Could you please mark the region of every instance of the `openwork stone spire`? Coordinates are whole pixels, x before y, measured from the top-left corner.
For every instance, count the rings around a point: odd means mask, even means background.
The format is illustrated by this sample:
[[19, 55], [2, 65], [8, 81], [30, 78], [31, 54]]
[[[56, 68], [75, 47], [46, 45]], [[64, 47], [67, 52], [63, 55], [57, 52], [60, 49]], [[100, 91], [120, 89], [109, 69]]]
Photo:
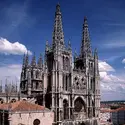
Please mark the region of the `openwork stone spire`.
[[97, 47], [94, 51], [94, 57], [98, 59], [98, 54]]
[[25, 66], [26, 57], [25, 52], [23, 58], [23, 63], [22, 68], [26, 67]]
[[60, 5], [58, 3], [56, 7], [55, 17], [55, 21], [53, 35], [53, 45], [55, 46], [56, 45], [60, 45], [58, 44], [64, 45], [64, 36], [62, 22], [62, 17], [60, 9]]
[[40, 68], [44, 67], [43, 66], [42, 54], [40, 54], [40, 56], [38, 60], [38, 67]]
[[36, 61], [35, 52], [32, 58], [31, 65], [32, 66], [36, 66]]
[[84, 53], [85, 54], [86, 52], [87, 55], [86, 56], [92, 56], [92, 52], [90, 42], [89, 32], [88, 27], [87, 19], [88, 18], [84, 17], [83, 31], [83, 32], [82, 36], [83, 34], [82, 38], [82, 42], [81, 51], [81, 56], [84, 57], [85, 57]]
[[0, 82], [0, 93], [2, 93], [2, 79]]
[[27, 54], [25, 58], [25, 66], [27, 67], [29, 64], [29, 56], [27, 51]]

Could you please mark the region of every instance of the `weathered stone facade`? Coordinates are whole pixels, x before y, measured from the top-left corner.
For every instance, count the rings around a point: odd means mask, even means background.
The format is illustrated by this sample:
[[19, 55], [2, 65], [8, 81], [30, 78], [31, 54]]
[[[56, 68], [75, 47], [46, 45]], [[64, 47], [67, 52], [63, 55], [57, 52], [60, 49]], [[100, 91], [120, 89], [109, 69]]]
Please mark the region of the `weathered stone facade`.
[[13, 102], [11, 103], [18, 101], [16, 100], [20, 100], [20, 94], [17, 88], [17, 84], [11, 83], [13, 84], [8, 84], [6, 83], [4, 87], [1, 82], [0, 89], [0, 104], [5, 103]]
[[87, 19], [85, 16], [83, 27], [81, 51], [80, 54], [74, 54], [74, 60], [73, 56], [70, 40], [67, 47], [65, 44], [62, 21], [62, 15], [60, 9], [60, 5], [56, 5], [55, 19], [54, 28], [52, 40], [52, 44], [50, 46], [47, 41], [46, 43], [44, 61], [43, 63], [42, 54], [38, 60], [36, 64], [35, 53], [32, 59], [31, 64], [29, 64], [29, 59], [28, 54], [24, 55], [22, 70], [21, 75], [20, 90], [22, 99], [25, 98], [41, 105], [45, 106], [50, 109], [54, 112], [54, 124], [63, 125], [68, 124], [72, 125], [73, 124], [77, 125], [90, 124], [99, 124], [100, 100], [100, 88], [99, 77], [98, 60], [98, 56], [97, 49], [92, 53], [90, 42]]
[[12, 103], [8, 103], [0, 104], [0, 125], [52, 125], [54, 118], [54, 113], [48, 109], [42, 106], [35, 104], [30, 103], [26, 101], [21, 100], [23, 101], [19, 101]]

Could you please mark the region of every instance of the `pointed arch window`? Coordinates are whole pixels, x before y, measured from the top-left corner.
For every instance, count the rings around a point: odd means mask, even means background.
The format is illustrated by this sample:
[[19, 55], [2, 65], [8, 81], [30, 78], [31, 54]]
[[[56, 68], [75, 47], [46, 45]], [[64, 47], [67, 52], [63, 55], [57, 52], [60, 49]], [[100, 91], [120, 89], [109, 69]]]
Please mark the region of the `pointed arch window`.
[[65, 89], [67, 92], [68, 88], [68, 76], [66, 74], [66, 87]]
[[69, 117], [69, 107], [68, 109], [69, 106], [68, 101], [65, 99], [63, 102], [63, 108], [64, 114], [63, 112], [64, 116], [63, 114], [64, 119], [68, 119]]
[[36, 83], [36, 89], [40, 88], [39, 87], [39, 83], [37, 81]]
[[0, 104], [3, 104], [4, 102], [4, 101], [1, 97], [0, 99]]

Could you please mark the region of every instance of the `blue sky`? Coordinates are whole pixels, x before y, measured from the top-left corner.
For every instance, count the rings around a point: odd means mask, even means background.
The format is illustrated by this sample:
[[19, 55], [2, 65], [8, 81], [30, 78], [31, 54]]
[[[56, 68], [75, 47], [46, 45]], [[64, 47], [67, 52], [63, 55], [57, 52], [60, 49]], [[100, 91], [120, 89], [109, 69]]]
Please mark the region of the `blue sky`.
[[[41, 52], [44, 53], [45, 43], [47, 39], [51, 44], [52, 38], [52, 34], [54, 22], [55, 10], [56, 4], [59, 2], [61, 6], [62, 17], [63, 21], [63, 25], [65, 41], [67, 43], [70, 38], [73, 50], [73, 52], [76, 47], [78, 53], [80, 48], [82, 35], [82, 28], [84, 16], [87, 16], [89, 27], [92, 49], [98, 48], [100, 64], [99, 63], [101, 78], [102, 100], [110, 100], [118, 98], [119, 99], [125, 99], [125, 80], [124, 76], [125, 59], [124, 61], [125, 55], [125, 20], [125, 1], [123, 0], [77, 0], [70, 0], [66, 1], [62, 0], [51, 0], [53, 1], [47, 0], [5, 0], [0, 2], [0, 38], [1, 36], [0, 43], [0, 69], [1, 79], [5, 78], [6, 76], [10, 76], [17, 77], [17, 74], [20, 74], [20, 70], [22, 61], [22, 57], [23, 53], [29, 50], [29, 54], [35, 52], [37, 57], [38, 57]], [[6, 73], [7, 70], [10, 73]], [[11, 70], [13, 73], [12, 75]]]

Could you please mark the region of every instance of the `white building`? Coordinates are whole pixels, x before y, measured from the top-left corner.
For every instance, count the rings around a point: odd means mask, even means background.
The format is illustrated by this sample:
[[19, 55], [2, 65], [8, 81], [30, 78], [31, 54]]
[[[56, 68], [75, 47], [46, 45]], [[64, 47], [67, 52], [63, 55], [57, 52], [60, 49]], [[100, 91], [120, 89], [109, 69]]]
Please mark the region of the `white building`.
[[125, 107], [122, 107], [117, 109], [113, 112], [112, 113], [112, 121], [114, 125], [121, 125], [125, 124]]
[[0, 107], [0, 125], [29, 125], [52, 125], [54, 118], [54, 114], [50, 110], [45, 108], [45, 107], [34, 104], [32, 104], [26, 101], [18, 101], [14, 103], [1, 104]]
[[111, 122], [111, 114], [112, 110], [109, 108], [101, 108], [100, 113], [100, 123], [101, 125], [106, 124], [112, 123]]

